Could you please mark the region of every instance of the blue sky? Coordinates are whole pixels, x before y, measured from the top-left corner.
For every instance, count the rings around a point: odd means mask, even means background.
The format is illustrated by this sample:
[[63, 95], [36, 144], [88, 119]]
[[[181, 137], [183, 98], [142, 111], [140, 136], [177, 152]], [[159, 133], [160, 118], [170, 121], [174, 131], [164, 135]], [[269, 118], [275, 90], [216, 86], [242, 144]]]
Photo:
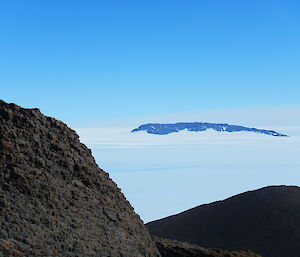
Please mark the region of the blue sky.
[[72, 126], [83, 126], [97, 120], [173, 113], [178, 112], [192, 112], [213, 109], [260, 106], [288, 106], [299, 105], [300, 89], [300, 32], [300, 1], [263, 1], [183, 0], [123, 1], [30, 1], [3, 0], [0, 4], [0, 98], [27, 107], [38, 107], [46, 114], [63, 120]]
[[[298, 153], [300, 138], [299, 120], [300, 110], [300, 2], [296, 0], [137, 0], [78, 1], [58, 0], [1, 0], [0, 8], [0, 98], [8, 102], [14, 102], [25, 107], [38, 107], [45, 114], [61, 120], [77, 130], [82, 141], [91, 148], [99, 166], [107, 170], [145, 221], [176, 213], [200, 204], [222, 199], [237, 193], [273, 184], [295, 184], [299, 179], [299, 162]], [[143, 122], [195, 121], [224, 122], [287, 132], [291, 137], [283, 139], [262, 137], [255, 135], [227, 135], [214, 136], [196, 134], [171, 136], [164, 139], [128, 133]], [[114, 120], [114, 129], [105, 129], [110, 120]]]

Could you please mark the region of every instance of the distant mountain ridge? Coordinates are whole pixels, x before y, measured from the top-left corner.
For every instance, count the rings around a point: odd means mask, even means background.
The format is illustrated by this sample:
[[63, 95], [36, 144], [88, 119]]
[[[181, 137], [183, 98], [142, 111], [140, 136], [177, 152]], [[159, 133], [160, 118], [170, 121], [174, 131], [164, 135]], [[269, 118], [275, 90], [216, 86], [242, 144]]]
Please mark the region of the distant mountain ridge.
[[196, 132], [205, 131], [208, 129], [212, 129], [219, 132], [242, 132], [240, 131], [253, 132], [272, 136], [281, 137], [289, 137], [287, 135], [271, 130], [252, 128], [236, 125], [232, 125], [224, 123], [216, 124], [218, 123], [211, 123], [195, 122], [191, 123], [185, 122], [178, 122], [180, 123], [168, 124], [152, 123], [144, 124], [132, 130], [131, 133], [141, 131], [145, 131], [150, 134], [163, 135], [181, 131], [187, 129], [188, 131], [192, 131]]

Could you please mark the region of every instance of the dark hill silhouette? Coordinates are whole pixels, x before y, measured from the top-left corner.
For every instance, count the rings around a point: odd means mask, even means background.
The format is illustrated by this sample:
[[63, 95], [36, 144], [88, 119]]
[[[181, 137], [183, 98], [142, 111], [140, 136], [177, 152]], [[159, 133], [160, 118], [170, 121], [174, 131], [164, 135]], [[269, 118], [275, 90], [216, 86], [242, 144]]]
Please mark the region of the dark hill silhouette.
[[207, 247], [237, 250], [250, 250], [265, 257], [300, 257], [300, 188], [295, 186], [269, 186], [261, 189], [240, 194], [232, 197], [225, 200], [199, 206], [176, 215], [148, 223], [147, 226], [151, 234], [166, 238], [175, 239], [181, 241], [185, 241]]

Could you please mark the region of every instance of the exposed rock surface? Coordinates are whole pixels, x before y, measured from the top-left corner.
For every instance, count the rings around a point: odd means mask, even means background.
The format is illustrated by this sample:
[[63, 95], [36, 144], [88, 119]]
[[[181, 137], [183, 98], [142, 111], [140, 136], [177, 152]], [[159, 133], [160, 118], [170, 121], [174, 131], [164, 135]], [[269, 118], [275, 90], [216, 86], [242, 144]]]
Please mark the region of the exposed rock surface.
[[253, 132], [272, 136], [283, 137], [287, 137], [287, 135], [279, 133], [275, 131], [262, 129], [252, 128], [236, 125], [210, 123], [196, 122], [191, 123], [183, 122], [172, 124], [164, 124], [154, 123], [144, 124], [132, 130], [131, 132], [145, 131], [150, 134], [164, 135], [185, 130], [197, 132], [204, 131], [211, 129], [221, 132], [242, 132], [240, 131]]
[[240, 194], [222, 201], [215, 202], [210, 204], [202, 205], [179, 214], [146, 224], [152, 234], [158, 236], [197, 244], [203, 247], [228, 249], [235, 250], [250, 250], [265, 257], [293, 257], [300, 256], [300, 188], [295, 186], [272, 186]]
[[153, 238], [162, 256], [163, 257], [258, 257], [260, 256], [248, 251], [240, 251], [242, 252], [224, 250], [216, 249], [209, 249], [203, 248], [199, 246], [190, 244], [185, 242], [181, 242], [174, 240], [160, 238], [154, 236]]
[[103, 170], [96, 165], [90, 150], [80, 143], [77, 134], [63, 123], [52, 118], [42, 115], [38, 109], [23, 109], [16, 105], [0, 101], [0, 256], [16, 256], [23, 257], [36, 256], [51, 257], [55, 256], [82, 257], [100, 256], [105, 257], [152, 257], [159, 256], [157, 249], [142, 222], [116, 185]]

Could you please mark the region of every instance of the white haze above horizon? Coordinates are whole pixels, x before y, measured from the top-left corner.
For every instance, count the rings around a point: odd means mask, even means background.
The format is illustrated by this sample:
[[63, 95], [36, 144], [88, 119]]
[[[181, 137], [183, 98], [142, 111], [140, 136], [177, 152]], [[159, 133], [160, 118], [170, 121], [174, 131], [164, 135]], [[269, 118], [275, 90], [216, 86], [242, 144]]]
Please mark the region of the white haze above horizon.
[[[256, 124], [239, 123], [238, 119], [226, 122], [235, 125], [242, 125], [265, 129], [271, 129], [281, 133], [287, 134], [291, 137], [277, 137], [261, 134], [245, 132], [218, 132], [211, 130], [203, 132], [193, 132], [183, 131], [166, 135], [154, 135], [144, 132], [130, 133], [136, 126], [123, 127], [85, 128], [79, 128], [75, 129], [80, 136], [80, 140], [90, 148], [99, 166], [110, 174], [111, 178], [115, 181], [142, 219], [146, 222], [168, 216], [202, 204], [224, 199], [233, 195], [246, 191], [270, 185], [300, 185], [300, 160], [299, 156], [300, 144], [300, 127], [297, 123], [297, 116], [292, 115], [296, 119], [287, 121], [286, 115], [280, 119], [280, 115], [277, 115], [277, 127], [269, 125], [275, 121], [273, 113], [273, 122], [269, 122], [271, 116], [265, 118], [265, 126], [259, 125], [263, 118]], [[209, 120], [197, 119], [192, 120], [206, 122]], [[295, 114], [298, 110], [293, 109], [291, 114]], [[248, 113], [249, 120], [254, 119]]]

